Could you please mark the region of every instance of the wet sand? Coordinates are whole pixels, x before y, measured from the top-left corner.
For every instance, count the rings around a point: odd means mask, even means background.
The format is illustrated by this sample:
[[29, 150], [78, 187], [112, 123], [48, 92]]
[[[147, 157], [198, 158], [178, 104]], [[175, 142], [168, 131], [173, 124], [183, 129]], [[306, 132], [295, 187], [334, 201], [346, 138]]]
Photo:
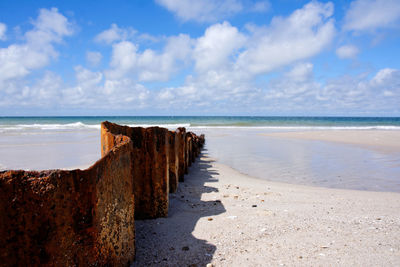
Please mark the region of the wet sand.
[[185, 181], [179, 185], [178, 192], [170, 196], [170, 213], [168, 218], [136, 222], [137, 242], [137, 254], [135, 266], [206, 266], [209, 262], [216, 266], [396, 266], [400, 265], [400, 193], [362, 191], [331, 189], [271, 182], [252, 178], [242, 174], [203, 155], [202, 159], [195, 163]]
[[296, 139], [313, 140], [335, 142], [367, 147], [386, 152], [400, 152], [400, 131], [396, 130], [392, 131], [388, 130], [326, 130], [324, 131], [299, 131], [285, 132], [265, 133], [261, 134], [264, 136], [281, 138]]
[[37, 170], [56, 169], [84, 169], [94, 164], [101, 156], [100, 147], [100, 132], [97, 130], [83, 131], [74, 131], [33, 133], [19, 134], [0, 134], [0, 170], [11, 169]]

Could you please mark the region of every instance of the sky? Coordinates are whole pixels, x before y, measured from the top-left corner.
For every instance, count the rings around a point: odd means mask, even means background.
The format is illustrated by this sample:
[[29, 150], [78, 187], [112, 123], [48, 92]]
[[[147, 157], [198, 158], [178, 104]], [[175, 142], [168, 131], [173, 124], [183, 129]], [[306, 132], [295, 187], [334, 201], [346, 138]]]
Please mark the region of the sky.
[[293, 0], [139, 0], [37, 1], [0, 0], [0, 116], [121, 115], [245, 115], [256, 116], [400, 116], [400, 0], [309, 1]]

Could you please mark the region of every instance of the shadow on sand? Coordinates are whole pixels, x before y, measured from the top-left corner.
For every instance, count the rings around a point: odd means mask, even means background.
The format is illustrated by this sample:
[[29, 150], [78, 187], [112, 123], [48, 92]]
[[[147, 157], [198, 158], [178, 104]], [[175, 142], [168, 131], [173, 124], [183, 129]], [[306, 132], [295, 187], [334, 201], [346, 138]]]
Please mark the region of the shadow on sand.
[[218, 192], [217, 188], [206, 186], [203, 184], [217, 181], [215, 177], [219, 173], [212, 169], [211, 161], [206, 154], [206, 150], [203, 150], [201, 154], [192, 165], [190, 168], [189, 175], [185, 175], [185, 182], [179, 183], [178, 189], [175, 194], [170, 194], [169, 216], [166, 218], [162, 218], [151, 220], [136, 221], [136, 260], [133, 266], [204, 266], [212, 260], [216, 247], [205, 240], [198, 239], [192, 234], [196, 224], [200, 218], [207, 217], [220, 214], [225, 212], [225, 208], [220, 201], [202, 201], [201, 196], [205, 193]]

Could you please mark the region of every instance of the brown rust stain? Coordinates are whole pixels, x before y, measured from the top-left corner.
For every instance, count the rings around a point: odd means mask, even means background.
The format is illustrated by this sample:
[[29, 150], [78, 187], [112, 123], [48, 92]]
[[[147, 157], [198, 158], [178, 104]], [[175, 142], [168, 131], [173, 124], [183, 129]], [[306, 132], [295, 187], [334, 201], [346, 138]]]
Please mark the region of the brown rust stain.
[[200, 136], [186, 132], [185, 128], [178, 128], [176, 132], [171, 132], [166, 129], [158, 127], [145, 128], [122, 126], [105, 121], [101, 125], [101, 150], [102, 158], [86, 170], [53, 170], [37, 172], [29, 171], [4, 171], [0, 173], [0, 266], [129, 266], [135, 259], [135, 232], [134, 223], [135, 217], [141, 219], [164, 217], [168, 215], [168, 192], [174, 192], [196, 156], [198, 156], [204, 143], [204, 135]]

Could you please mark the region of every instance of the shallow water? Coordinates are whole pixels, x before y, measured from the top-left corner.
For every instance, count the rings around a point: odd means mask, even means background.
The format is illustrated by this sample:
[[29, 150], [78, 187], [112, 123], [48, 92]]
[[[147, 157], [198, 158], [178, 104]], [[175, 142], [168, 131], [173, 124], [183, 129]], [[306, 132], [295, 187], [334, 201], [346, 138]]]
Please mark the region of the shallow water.
[[[210, 156], [227, 165], [243, 173], [266, 180], [299, 184], [337, 188], [400, 192], [400, 153], [387, 153], [359, 146], [337, 143], [296, 139], [284, 139], [268, 136], [262, 136], [261, 134], [279, 130], [254, 128], [201, 128], [196, 127], [187, 129], [199, 134], [206, 133], [206, 151]], [[56, 130], [37, 131], [37, 129], [16, 133], [0, 133], [0, 169], [27, 169], [34, 170], [64, 168], [68, 169], [89, 167], [100, 158], [100, 131], [96, 129], [86, 129]]]
[[400, 192], [400, 153], [387, 153], [368, 148], [353, 145], [313, 140], [285, 139], [259, 135], [266, 130], [235, 129], [235, 131], [223, 129], [204, 130], [206, 137], [206, 148], [210, 156], [227, 165], [241, 172], [255, 177], [272, 181], [336, 188], [368, 190], [377, 191], [391, 191]]
[[101, 157], [100, 134], [100, 130], [73, 130], [75, 131], [53, 132], [33, 132], [21, 134], [0, 134], [0, 169], [19, 169], [32, 170], [55, 169], [66, 169], [85, 168], [90, 166], [97, 161]]

